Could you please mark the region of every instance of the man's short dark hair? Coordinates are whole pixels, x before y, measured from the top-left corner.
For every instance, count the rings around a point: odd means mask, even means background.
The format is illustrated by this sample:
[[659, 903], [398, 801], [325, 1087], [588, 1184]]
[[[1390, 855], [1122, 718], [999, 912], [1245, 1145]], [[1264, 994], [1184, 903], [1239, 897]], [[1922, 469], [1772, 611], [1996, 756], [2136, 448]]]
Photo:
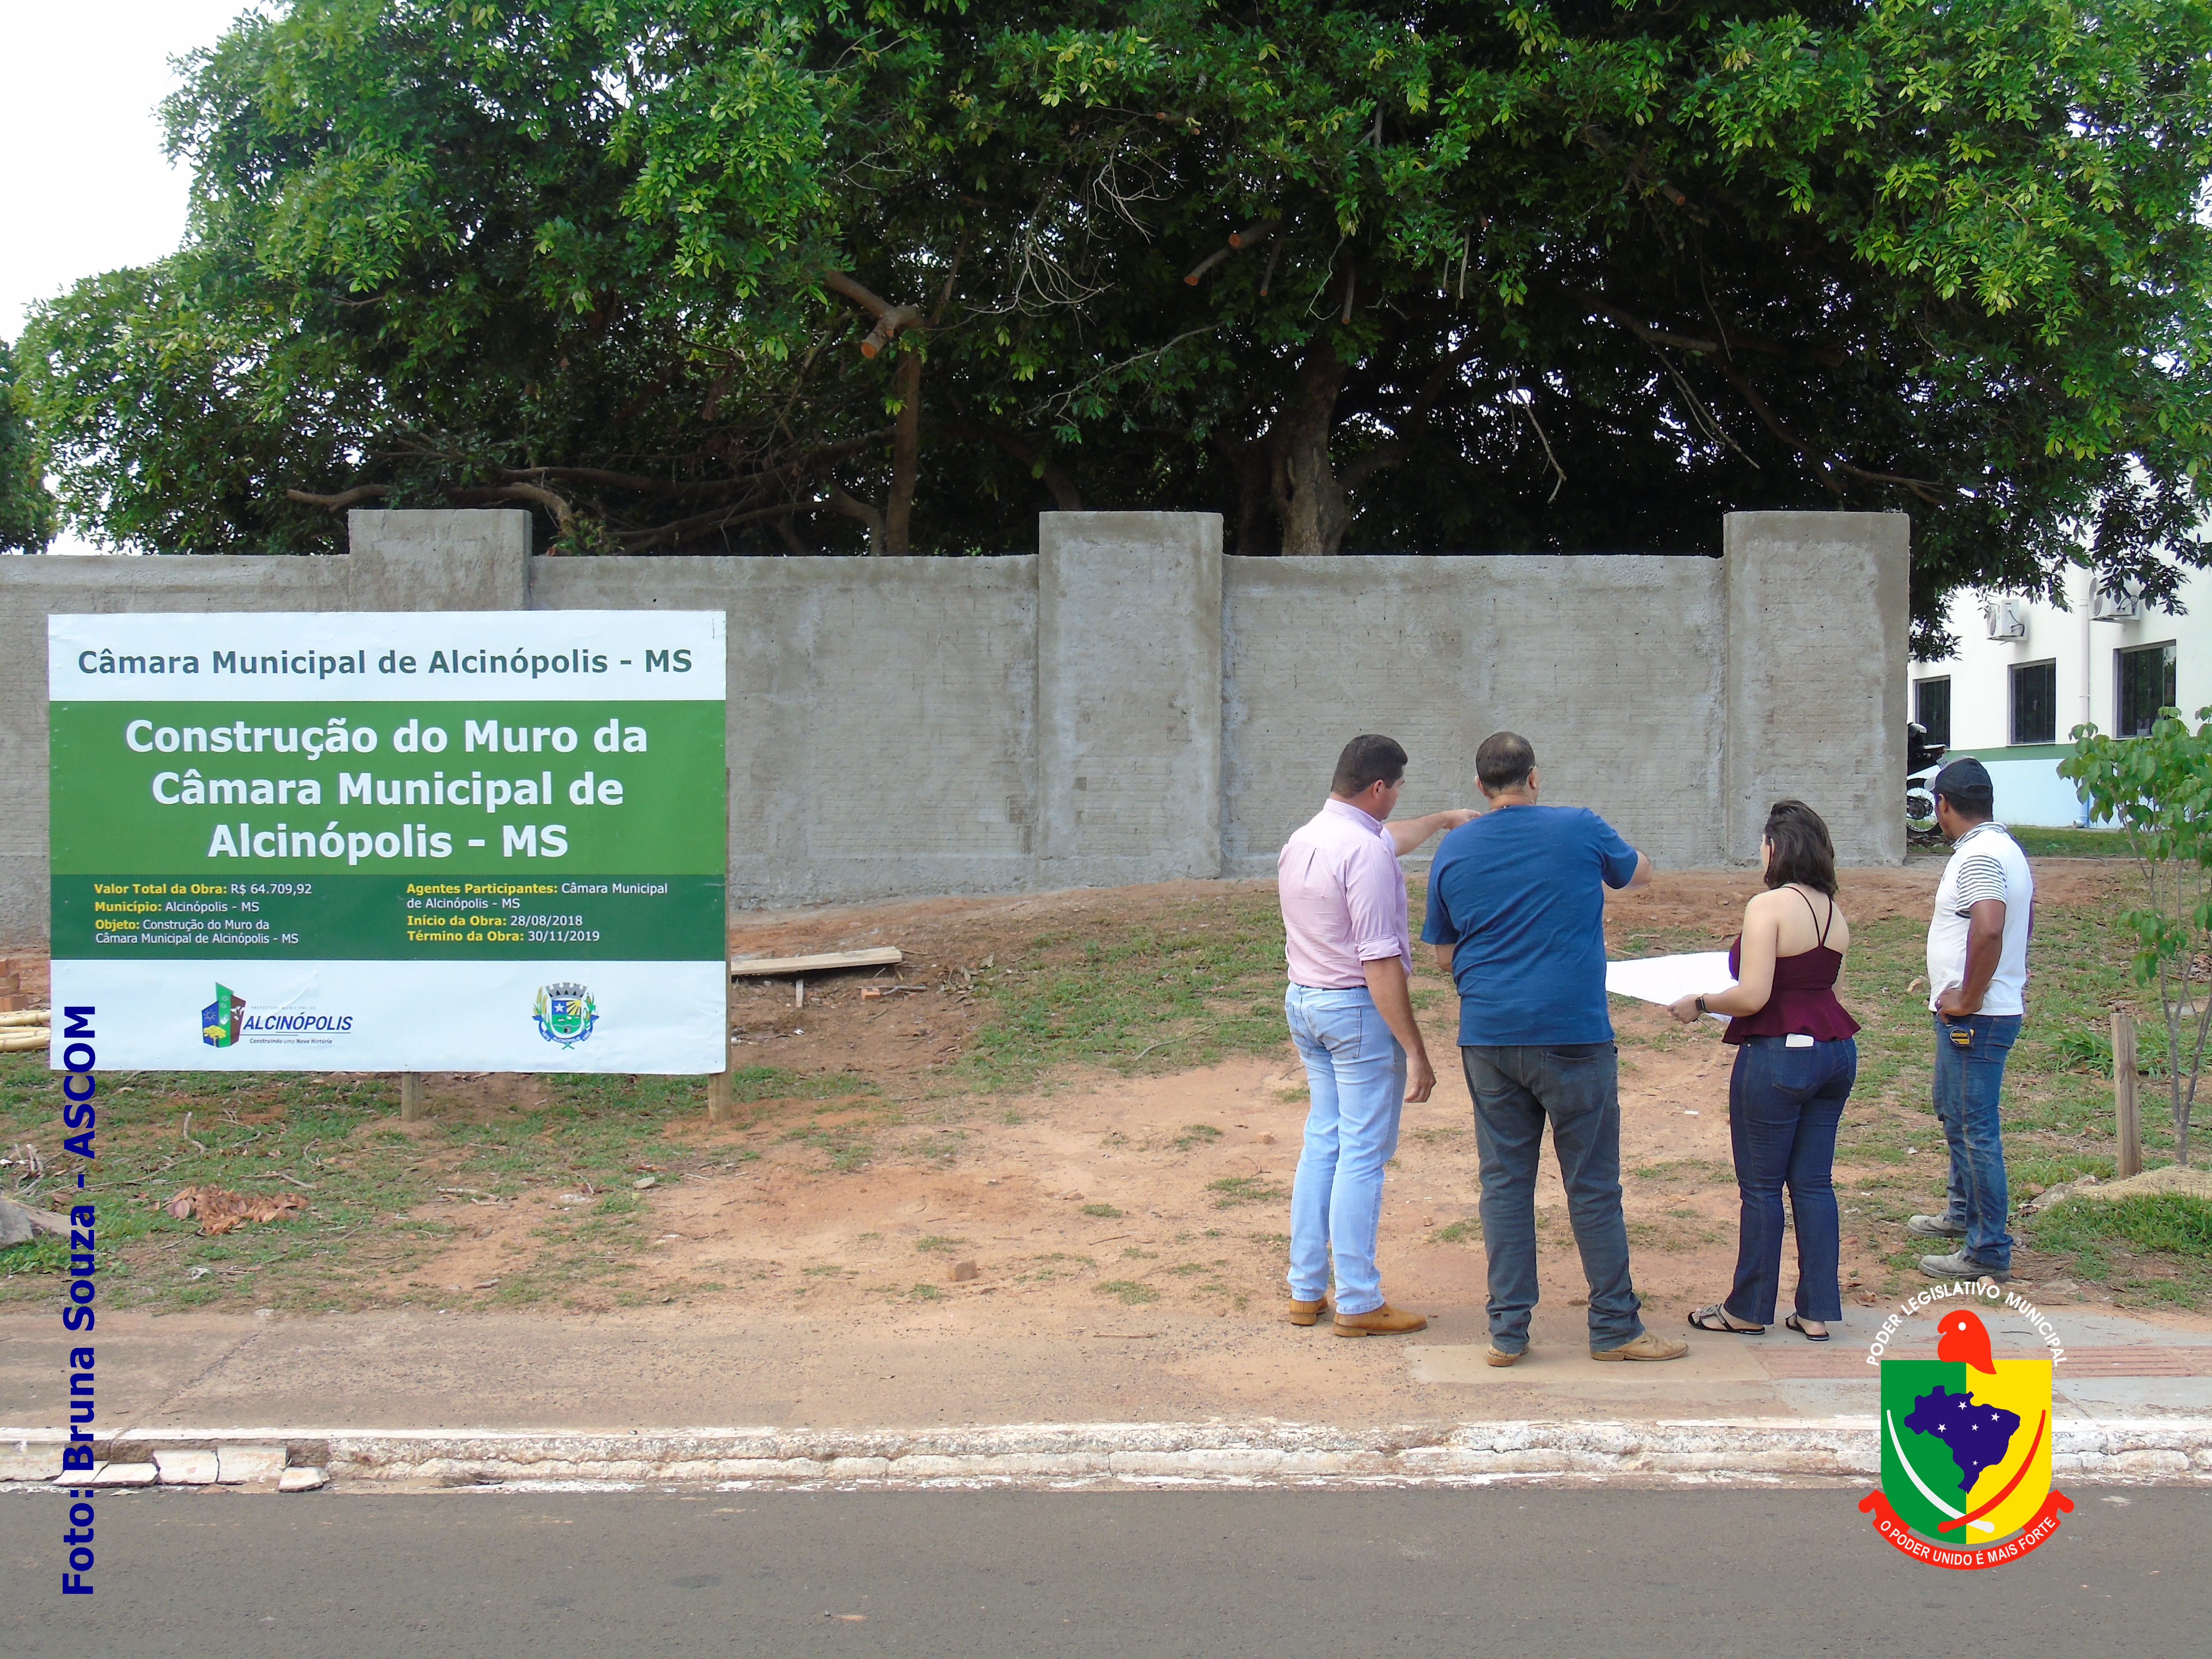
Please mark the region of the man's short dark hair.
[[1348, 798], [1357, 796], [1376, 781], [1394, 782], [1402, 778], [1407, 760], [1407, 753], [1396, 741], [1377, 734], [1364, 734], [1351, 740], [1341, 751], [1330, 789], [1337, 795]]
[[1509, 732], [1498, 732], [1484, 740], [1476, 754], [1476, 773], [1482, 789], [1490, 793], [1525, 785], [1535, 767], [1535, 758], [1532, 745], [1522, 736]]

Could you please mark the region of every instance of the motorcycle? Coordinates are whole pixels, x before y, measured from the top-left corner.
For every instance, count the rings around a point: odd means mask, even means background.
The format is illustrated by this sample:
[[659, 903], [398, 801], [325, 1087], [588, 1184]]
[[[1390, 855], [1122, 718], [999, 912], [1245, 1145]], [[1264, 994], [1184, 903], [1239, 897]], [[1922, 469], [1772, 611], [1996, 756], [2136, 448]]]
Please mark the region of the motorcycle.
[[1908, 824], [1924, 825], [1932, 823], [1936, 811], [1932, 782], [1948, 746], [1945, 744], [1929, 741], [1925, 727], [1914, 720], [1907, 726], [1907, 775], [1905, 808]]

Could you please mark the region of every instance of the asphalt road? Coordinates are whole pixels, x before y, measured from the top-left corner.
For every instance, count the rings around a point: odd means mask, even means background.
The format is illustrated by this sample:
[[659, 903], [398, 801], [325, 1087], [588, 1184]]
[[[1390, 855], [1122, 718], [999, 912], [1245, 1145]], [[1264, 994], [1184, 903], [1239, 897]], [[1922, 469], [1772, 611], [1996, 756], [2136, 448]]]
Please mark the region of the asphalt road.
[[2212, 1585], [2203, 1566], [2212, 1492], [2169, 1489], [2071, 1492], [2080, 1508], [2033, 1558], [1970, 1575], [1910, 1563], [1877, 1539], [1846, 1491], [1492, 1489], [1485, 1490], [648, 1494], [244, 1495], [186, 1492], [111, 1494], [99, 1501], [94, 1596], [61, 1596], [66, 1502], [45, 1494], [0, 1497], [0, 1650], [10, 1658], [380, 1659], [387, 1655], [568, 1659], [568, 1656], [1190, 1655], [1343, 1658], [1371, 1651], [1546, 1659], [1896, 1654], [2176, 1656], [2203, 1652]]

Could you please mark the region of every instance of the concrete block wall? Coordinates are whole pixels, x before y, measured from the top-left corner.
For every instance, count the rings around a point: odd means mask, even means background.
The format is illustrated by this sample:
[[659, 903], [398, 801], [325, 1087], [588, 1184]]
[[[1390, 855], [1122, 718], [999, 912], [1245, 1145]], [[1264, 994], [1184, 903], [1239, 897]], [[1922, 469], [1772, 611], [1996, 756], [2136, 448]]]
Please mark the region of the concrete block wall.
[[1048, 514], [1036, 556], [977, 558], [534, 558], [521, 512], [356, 512], [347, 556], [0, 560], [0, 944], [42, 940], [47, 910], [45, 616], [54, 611], [714, 608], [728, 613], [731, 902], [737, 908], [1268, 873], [1279, 841], [1322, 799], [1337, 750], [1358, 731], [1388, 732], [1413, 756], [1405, 812], [1474, 801], [1473, 752], [1488, 732], [1510, 726], [1535, 743], [1548, 799], [1592, 805], [1662, 864], [1679, 867], [1753, 858], [1766, 802], [1796, 793], [1827, 815], [1847, 862], [1900, 860], [1907, 522], [1896, 515], [1763, 514], [1729, 516], [1722, 561], [1677, 556], [1224, 558], [1211, 514]]
[[725, 610], [728, 617], [727, 742], [732, 903], [745, 908], [911, 894], [1016, 891], [1036, 884], [1038, 860], [1038, 561], [1035, 558], [807, 558], [532, 559], [531, 598], [534, 608]]
[[1224, 863], [1230, 874], [1271, 874], [1282, 840], [1316, 810], [1342, 743], [1364, 730], [1393, 736], [1409, 751], [1408, 787], [1397, 810], [1407, 817], [1450, 805], [1480, 805], [1473, 769], [1479, 744], [1498, 729], [1517, 730], [1535, 746], [1545, 799], [1596, 809], [1657, 862], [1674, 867], [1717, 864], [1727, 858], [1718, 811], [1725, 736], [1722, 689], [1727, 645], [1721, 563], [1699, 556], [1406, 556], [1228, 559]]

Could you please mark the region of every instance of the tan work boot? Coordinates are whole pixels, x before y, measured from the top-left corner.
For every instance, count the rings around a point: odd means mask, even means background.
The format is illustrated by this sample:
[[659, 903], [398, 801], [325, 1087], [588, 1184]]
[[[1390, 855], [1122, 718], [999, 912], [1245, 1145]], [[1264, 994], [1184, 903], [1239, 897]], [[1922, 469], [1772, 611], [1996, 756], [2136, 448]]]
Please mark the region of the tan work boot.
[[1326, 1297], [1309, 1301], [1292, 1298], [1289, 1300], [1285, 1316], [1288, 1323], [1301, 1327], [1311, 1327], [1316, 1323], [1321, 1315], [1328, 1310]]
[[1656, 1361], [1677, 1359], [1686, 1355], [1688, 1346], [1686, 1342], [1662, 1337], [1648, 1331], [1628, 1343], [1609, 1349], [1592, 1349], [1589, 1353], [1595, 1361]]
[[1502, 1351], [1492, 1345], [1486, 1346], [1485, 1357], [1487, 1364], [1493, 1367], [1510, 1367], [1524, 1356], [1527, 1351], [1510, 1352]]
[[1397, 1309], [1387, 1303], [1370, 1311], [1357, 1315], [1336, 1314], [1334, 1321], [1334, 1334], [1342, 1337], [1361, 1337], [1371, 1335], [1407, 1334], [1425, 1329], [1428, 1322], [1425, 1316]]

